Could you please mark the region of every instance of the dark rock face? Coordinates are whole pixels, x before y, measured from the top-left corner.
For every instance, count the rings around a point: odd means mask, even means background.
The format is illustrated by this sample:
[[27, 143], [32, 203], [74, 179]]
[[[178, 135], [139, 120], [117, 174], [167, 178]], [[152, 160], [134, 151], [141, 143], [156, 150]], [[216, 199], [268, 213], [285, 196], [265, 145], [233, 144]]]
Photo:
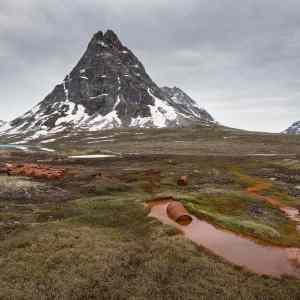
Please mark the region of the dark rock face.
[[284, 133], [291, 134], [300, 134], [300, 121], [299, 121], [297, 122], [296, 122], [289, 127]]
[[195, 122], [213, 121], [212, 117], [204, 110], [198, 108], [195, 102], [180, 90], [176, 88], [172, 89], [166, 88], [160, 89], [147, 74], [143, 65], [131, 51], [123, 45], [117, 36], [113, 31], [109, 30], [104, 34], [100, 31], [95, 34], [89, 44], [84, 54], [72, 71], [67, 75], [62, 83], [57, 85], [49, 95], [29, 112], [5, 125], [1, 130], [10, 133], [31, 133], [36, 136], [62, 131], [68, 128], [76, 128], [92, 130], [99, 130], [120, 127], [164, 127], [187, 126]]

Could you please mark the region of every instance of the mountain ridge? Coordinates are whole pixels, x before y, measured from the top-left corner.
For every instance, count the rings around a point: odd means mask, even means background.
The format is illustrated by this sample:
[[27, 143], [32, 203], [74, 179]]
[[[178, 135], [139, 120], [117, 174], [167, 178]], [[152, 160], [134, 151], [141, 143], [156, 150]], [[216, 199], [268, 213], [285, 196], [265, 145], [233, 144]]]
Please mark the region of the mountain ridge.
[[161, 86], [162, 91], [170, 97], [174, 102], [180, 106], [179, 109], [183, 110], [183, 112], [194, 114], [198, 115], [201, 118], [209, 122], [214, 122], [214, 120], [212, 116], [203, 108], [199, 107], [195, 100], [194, 100], [186, 93], [181, 89], [175, 86], [171, 88], [166, 86], [162, 87]]

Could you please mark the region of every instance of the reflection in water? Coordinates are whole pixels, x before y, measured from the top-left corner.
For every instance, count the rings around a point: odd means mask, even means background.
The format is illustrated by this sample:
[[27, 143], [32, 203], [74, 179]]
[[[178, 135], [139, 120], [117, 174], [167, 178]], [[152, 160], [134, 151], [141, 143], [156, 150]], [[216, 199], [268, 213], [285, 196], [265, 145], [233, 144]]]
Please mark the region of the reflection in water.
[[278, 277], [282, 275], [290, 275], [300, 278], [300, 249], [285, 248], [270, 246], [266, 246], [258, 244], [254, 241], [227, 231], [218, 229], [212, 225], [193, 216], [193, 221], [189, 225], [183, 226], [171, 220], [168, 216], [167, 211], [167, 207], [170, 202], [158, 202], [150, 204], [151, 211], [149, 216], [156, 218], [166, 224], [172, 225], [179, 229], [184, 235], [198, 245], [206, 248], [230, 262], [237, 265], [242, 266], [249, 270], [259, 274], [263, 274]]

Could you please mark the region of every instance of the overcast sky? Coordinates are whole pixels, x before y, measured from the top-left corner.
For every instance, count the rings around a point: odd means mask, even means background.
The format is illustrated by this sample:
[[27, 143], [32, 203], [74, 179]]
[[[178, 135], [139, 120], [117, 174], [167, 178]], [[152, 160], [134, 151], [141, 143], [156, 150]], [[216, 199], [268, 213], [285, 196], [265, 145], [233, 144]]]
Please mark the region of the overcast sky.
[[171, 0], [44, 0], [0, 0], [0, 119], [9, 120], [23, 113], [45, 97], [66, 75], [80, 58], [93, 34], [99, 30], [113, 29], [119, 36], [122, 42], [138, 56], [157, 85], [177, 86], [184, 90], [211, 113], [216, 120], [223, 124], [244, 129], [277, 132], [284, 130], [294, 121], [300, 120], [300, 0]]

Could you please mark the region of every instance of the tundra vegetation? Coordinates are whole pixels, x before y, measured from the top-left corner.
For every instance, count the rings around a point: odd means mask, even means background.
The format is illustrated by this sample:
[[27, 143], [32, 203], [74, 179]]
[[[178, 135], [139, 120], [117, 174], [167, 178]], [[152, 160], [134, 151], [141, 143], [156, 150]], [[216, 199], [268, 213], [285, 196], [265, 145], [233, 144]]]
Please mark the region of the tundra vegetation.
[[[7, 149], [0, 152], [1, 163], [36, 163], [67, 170], [61, 179], [51, 179], [0, 175], [0, 299], [300, 299], [300, 280], [292, 277], [273, 278], [252, 273], [240, 267], [232, 265], [203, 248], [196, 246], [173, 228], [147, 216], [150, 211], [145, 204], [157, 197], [168, 196], [182, 202], [191, 213], [219, 227], [267, 244], [300, 248], [300, 235], [296, 224], [274, 205], [249, 192], [249, 188], [260, 187], [259, 192], [262, 196], [275, 197], [284, 204], [296, 208], [300, 206], [300, 137], [253, 133], [217, 128], [192, 128], [182, 129], [115, 130], [95, 133], [79, 133], [71, 138], [57, 135], [46, 146], [57, 151], [48, 153], [38, 150], [36, 143], [31, 144], [28, 151]], [[75, 155], [107, 154], [112, 152], [116, 157], [75, 159], [69, 157]], [[180, 186], [176, 183], [181, 176], [187, 176], [188, 184]], [[114, 135], [114, 141], [102, 142], [105, 135]], [[84, 143], [92, 137], [93, 143]]]

